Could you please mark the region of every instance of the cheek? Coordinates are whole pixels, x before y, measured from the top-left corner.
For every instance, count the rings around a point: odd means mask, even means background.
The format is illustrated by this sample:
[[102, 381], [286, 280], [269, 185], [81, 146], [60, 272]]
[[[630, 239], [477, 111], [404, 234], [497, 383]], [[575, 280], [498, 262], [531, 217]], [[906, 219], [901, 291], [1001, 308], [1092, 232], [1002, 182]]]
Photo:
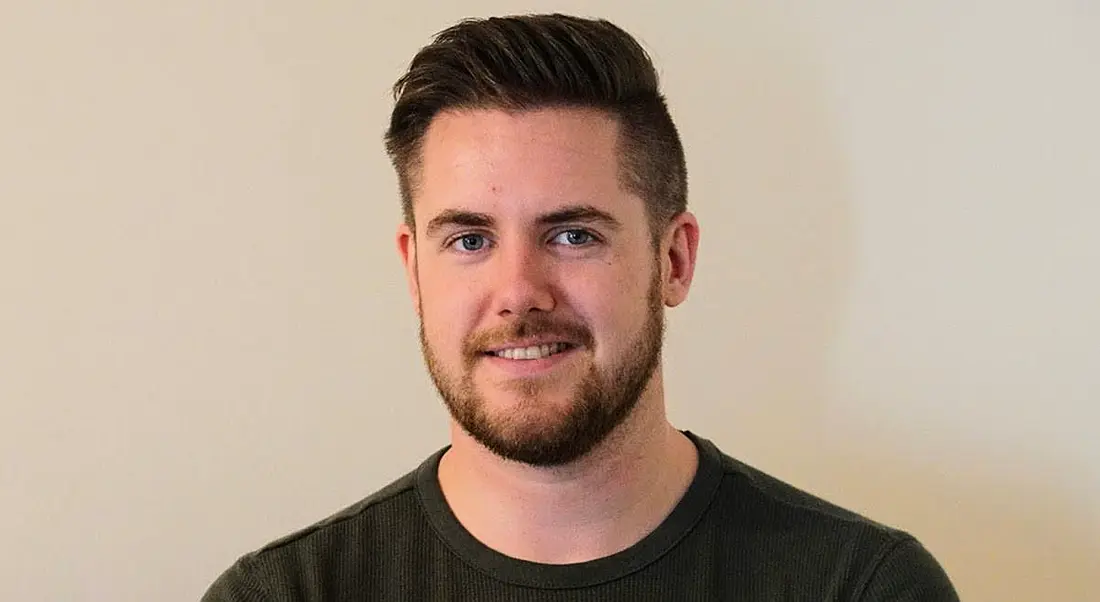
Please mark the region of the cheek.
[[648, 297], [649, 285], [634, 277], [604, 274], [598, 277], [591, 277], [578, 281], [592, 283], [605, 283], [598, 285], [589, 285], [576, 290], [571, 302], [591, 330], [597, 341], [597, 357], [621, 355], [628, 346], [634, 344], [638, 332], [644, 325], [649, 309]]
[[449, 353], [458, 353], [466, 337], [470, 334], [477, 311], [477, 300], [474, 294], [475, 287], [451, 282], [422, 272], [420, 286], [420, 307], [426, 335], [434, 347], [441, 352]]

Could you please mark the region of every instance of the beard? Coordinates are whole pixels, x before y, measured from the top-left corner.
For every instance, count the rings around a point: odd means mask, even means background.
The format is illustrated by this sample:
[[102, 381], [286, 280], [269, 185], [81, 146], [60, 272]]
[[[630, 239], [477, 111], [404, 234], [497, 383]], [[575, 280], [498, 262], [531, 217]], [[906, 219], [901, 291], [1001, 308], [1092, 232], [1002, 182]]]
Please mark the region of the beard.
[[[462, 375], [449, 374], [438, 358], [426, 336], [423, 319], [420, 324], [421, 348], [429, 374], [452, 417], [470, 436], [499, 457], [534, 466], [548, 467], [564, 465], [580, 459], [608, 437], [634, 410], [660, 361], [664, 332], [664, 315], [660, 292], [660, 272], [658, 268], [651, 282], [647, 297], [647, 315], [642, 328], [626, 347], [627, 351], [603, 370], [592, 362], [580, 379], [563, 411], [539, 406], [550, 403], [539, 398], [544, 385], [536, 379], [521, 380], [508, 384], [508, 389], [518, 398], [521, 407], [494, 415], [473, 381], [473, 372], [477, 362], [484, 359], [484, 351], [492, 343], [539, 335], [560, 336], [579, 345], [582, 351], [594, 355], [594, 338], [583, 324], [565, 322], [541, 312], [524, 315], [506, 327], [473, 335], [463, 345]], [[545, 417], [544, 411], [556, 411], [552, 418]]]

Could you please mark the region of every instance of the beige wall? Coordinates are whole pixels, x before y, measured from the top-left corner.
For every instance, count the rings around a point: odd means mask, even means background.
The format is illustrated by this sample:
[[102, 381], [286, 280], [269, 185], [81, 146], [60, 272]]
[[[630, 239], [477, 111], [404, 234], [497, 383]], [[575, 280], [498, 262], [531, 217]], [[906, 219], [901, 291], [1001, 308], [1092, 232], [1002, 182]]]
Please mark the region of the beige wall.
[[394, 181], [379, 142], [389, 108], [388, 87], [429, 34], [465, 15], [556, 9], [609, 16], [637, 33], [654, 53], [689, 152], [692, 203], [704, 227], [697, 282], [687, 305], [672, 312], [668, 357], [669, 404], [675, 421], [782, 478], [919, 535], [945, 564], [966, 600], [1095, 600], [1100, 553], [1100, 239], [1100, 7], [1086, 0], [827, 2], [674, 2], [642, 10], [625, 1], [533, 3], [482, 0], [451, 3], [136, 1], [54, 1], [0, 3], [0, 601], [192, 600], [239, 554], [355, 500], [404, 472], [445, 441], [445, 417], [420, 366], [413, 317], [391, 240], [398, 215]]

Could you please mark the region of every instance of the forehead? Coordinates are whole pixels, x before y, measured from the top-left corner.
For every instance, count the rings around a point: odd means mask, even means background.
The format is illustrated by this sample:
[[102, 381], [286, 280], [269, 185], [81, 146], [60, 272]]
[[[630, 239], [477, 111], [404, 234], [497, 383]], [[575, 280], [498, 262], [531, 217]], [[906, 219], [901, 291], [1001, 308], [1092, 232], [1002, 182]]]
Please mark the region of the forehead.
[[441, 210], [457, 208], [498, 213], [543, 212], [559, 205], [582, 203], [617, 213], [624, 209], [619, 206], [631, 196], [619, 185], [618, 122], [606, 113], [594, 109], [548, 108], [521, 112], [492, 109], [479, 109], [443, 112], [434, 119], [425, 136], [422, 148], [419, 184], [414, 204], [418, 224]]

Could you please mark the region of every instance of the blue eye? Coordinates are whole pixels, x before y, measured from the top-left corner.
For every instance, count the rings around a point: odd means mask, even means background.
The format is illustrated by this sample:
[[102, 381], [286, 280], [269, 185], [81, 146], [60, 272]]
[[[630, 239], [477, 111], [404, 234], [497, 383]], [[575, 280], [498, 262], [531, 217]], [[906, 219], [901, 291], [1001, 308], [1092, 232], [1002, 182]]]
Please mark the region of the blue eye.
[[460, 250], [468, 252], [480, 251], [486, 244], [486, 240], [484, 236], [479, 234], [467, 234], [460, 237], [451, 244], [453, 246], [457, 245]]
[[595, 239], [593, 235], [585, 230], [574, 229], [561, 232], [552, 239], [557, 243], [569, 246], [581, 246], [593, 242]]

